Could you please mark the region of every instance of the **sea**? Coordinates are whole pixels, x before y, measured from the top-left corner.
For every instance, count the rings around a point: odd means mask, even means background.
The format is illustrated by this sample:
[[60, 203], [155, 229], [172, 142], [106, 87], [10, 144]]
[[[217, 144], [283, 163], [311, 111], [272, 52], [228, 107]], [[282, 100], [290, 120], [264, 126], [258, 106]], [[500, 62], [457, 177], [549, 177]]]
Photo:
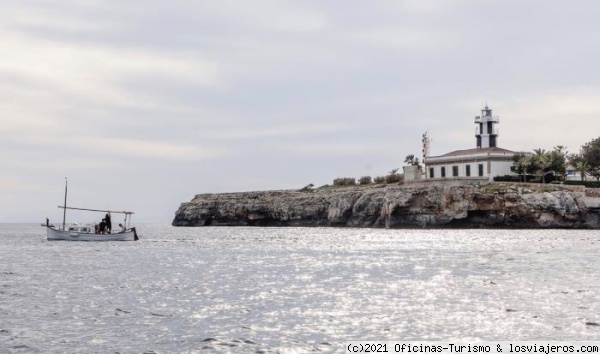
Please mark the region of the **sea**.
[[525, 341], [542, 340], [565, 341], [600, 341], [600, 230], [500, 230], [478, 229], [459, 230], [399, 229], [214, 227], [178, 228], [165, 224], [138, 224], [139, 242], [82, 242], [46, 241], [44, 228], [37, 224], [0, 224], [0, 353], [344, 353], [347, 341]]

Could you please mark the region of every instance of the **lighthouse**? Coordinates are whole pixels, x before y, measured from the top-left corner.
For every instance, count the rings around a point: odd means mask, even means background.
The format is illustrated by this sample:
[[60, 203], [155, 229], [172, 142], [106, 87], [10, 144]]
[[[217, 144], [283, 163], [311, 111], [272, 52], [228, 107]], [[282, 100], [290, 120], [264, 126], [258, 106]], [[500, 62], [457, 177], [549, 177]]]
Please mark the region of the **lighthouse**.
[[492, 116], [492, 110], [486, 105], [484, 109], [481, 110], [481, 115], [475, 117], [476, 131], [475, 129], [476, 145], [477, 148], [491, 148], [497, 146], [497, 141], [499, 130], [494, 125], [499, 123], [499, 116]]
[[481, 115], [475, 117], [476, 131], [475, 129], [476, 147], [464, 150], [457, 150], [438, 156], [428, 156], [429, 140], [427, 136], [423, 135], [423, 151], [425, 155], [424, 164], [427, 179], [446, 180], [450, 179], [457, 180], [488, 181], [496, 176], [511, 175], [512, 159], [515, 152], [498, 147], [498, 135], [499, 131], [496, 126], [499, 122], [499, 118], [493, 115], [491, 110], [487, 105], [481, 111]]

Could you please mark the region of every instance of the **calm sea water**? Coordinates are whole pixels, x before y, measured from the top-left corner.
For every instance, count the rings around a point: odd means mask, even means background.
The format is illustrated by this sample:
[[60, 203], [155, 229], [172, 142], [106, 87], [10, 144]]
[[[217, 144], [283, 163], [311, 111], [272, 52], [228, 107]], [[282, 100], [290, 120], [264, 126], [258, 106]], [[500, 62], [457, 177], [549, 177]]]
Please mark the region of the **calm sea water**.
[[396, 230], [301, 228], [176, 228], [166, 225], [138, 225], [141, 241], [100, 243], [45, 241], [45, 229], [33, 224], [0, 224], [0, 353], [281, 353], [342, 352], [345, 340], [600, 340], [600, 232], [559, 230]]

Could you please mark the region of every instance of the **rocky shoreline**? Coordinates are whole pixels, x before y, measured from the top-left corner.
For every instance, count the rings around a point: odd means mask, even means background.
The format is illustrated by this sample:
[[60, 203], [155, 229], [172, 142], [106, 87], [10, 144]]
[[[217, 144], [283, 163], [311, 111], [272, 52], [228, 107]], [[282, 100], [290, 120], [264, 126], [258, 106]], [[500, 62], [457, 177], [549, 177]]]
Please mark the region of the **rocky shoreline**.
[[297, 226], [403, 228], [425, 227], [430, 228], [571, 228], [600, 229], [600, 192], [596, 189], [590, 189], [580, 186], [499, 183], [452, 185], [441, 183], [427, 184], [379, 185], [301, 190], [289, 190], [212, 194], [198, 194], [189, 202], [181, 204], [172, 223], [173, 226]]

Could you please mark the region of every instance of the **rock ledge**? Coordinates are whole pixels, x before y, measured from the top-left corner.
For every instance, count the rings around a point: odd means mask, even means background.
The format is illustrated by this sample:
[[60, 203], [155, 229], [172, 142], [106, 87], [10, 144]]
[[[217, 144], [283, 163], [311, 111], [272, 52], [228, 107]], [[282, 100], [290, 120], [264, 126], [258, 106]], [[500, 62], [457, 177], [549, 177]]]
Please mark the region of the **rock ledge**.
[[576, 228], [595, 229], [600, 228], [600, 199], [595, 191], [578, 186], [519, 184], [508, 184], [494, 183], [483, 185], [417, 185], [332, 188], [301, 191], [289, 190], [196, 195], [190, 202], [181, 204], [172, 223], [173, 226], [329, 226], [352, 227], [408, 228], [420, 227], [443, 228], [497, 227], [502, 228]]

